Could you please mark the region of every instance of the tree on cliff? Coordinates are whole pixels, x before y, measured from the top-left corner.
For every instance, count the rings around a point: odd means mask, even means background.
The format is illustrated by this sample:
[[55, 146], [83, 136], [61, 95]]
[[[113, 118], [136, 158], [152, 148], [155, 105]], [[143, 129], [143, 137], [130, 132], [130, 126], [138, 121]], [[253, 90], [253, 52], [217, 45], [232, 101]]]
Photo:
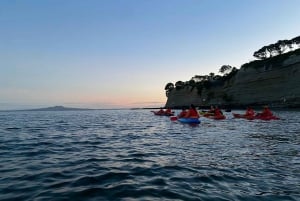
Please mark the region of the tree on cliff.
[[228, 65], [222, 65], [220, 69], [219, 68], [219, 73], [225, 74], [230, 72], [232, 70], [232, 66]]
[[171, 90], [172, 91], [174, 88], [174, 84], [170, 82], [171, 83], [167, 83], [165, 87], [166, 93], [167, 98], [168, 96]]
[[276, 56], [278, 53], [279, 55], [278, 49], [279, 45], [277, 44], [278, 45], [272, 44], [270, 44], [270, 45], [262, 47], [262, 48], [255, 52], [254, 52], [253, 56], [259, 59], [267, 59], [265, 58]]
[[196, 76], [192, 77], [192, 81], [193, 79], [196, 83], [204, 81], [208, 79], [208, 75], [194, 75]]
[[292, 39], [291, 40], [293, 45], [295, 45], [299, 47], [300, 45], [300, 36], [298, 36]]
[[194, 87], [196, 84], [195, 80], [192, 79], [188, 81], [188, 85]]
[[174, 89], [174, 84], [172, 83], [167, 83], [165, 87], [165, 90], [170, 90]]
[[213, 80], [215, 76], [215, 73], [211, 72], [210, 74], [209, 72], [209, 77], [208, 78], [209, 80]]
[[255, 52], [254, 52], [253, 56], [257, 58], [258, 59], [266, 59], [267, 57], [267, 46], [265, 46], [263, 47]]
[[219, 73], [221, 73], [224, 75], [219, 79], [222, 80], [224, 83], [227, 80], [231, 79], [237, 72], [239, 70], [235, 67], [230, 66], [232, 65], [224, 65], [219, 69]]
[[184, 87], [184, 82], [182, 81], [177, 81], [175, 84], [176, 89], [180, 89]]
[[274, 49], [279, 53], [277, 54], [281, 54], [284, 53], [287, 49], [291, 49], [292, 47], [292, 41], [290, 40], [279, 40], [275, 45]]

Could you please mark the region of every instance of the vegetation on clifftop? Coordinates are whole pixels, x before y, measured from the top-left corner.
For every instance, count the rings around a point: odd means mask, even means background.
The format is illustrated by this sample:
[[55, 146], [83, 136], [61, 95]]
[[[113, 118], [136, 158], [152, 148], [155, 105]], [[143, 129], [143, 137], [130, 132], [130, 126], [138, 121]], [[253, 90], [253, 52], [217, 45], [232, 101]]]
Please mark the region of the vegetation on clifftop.
[[173, 90], [180, 90], [189, 87], [193, 90], [196, 87], [198, 91], [198, 94], [201, 95], [201, 93], [204, 88], [207, 89], [211, 88], [213, 86], [218, 86], [222, 85], [228, 80], [232, 78], [238, 71], [238, 69], [229, 65], [224, 65], [220, 68], [219, 72], [223, 74], [223, 76], [219, 75], [215, 75], [214, 73], [210, 73], [209, 75], [196, 75], [190, 79], [191, 80], [185, 82], [181, 81], [177, 81], [174, 86], [174, 84], [170, 82], [166, 84], [165, 88], [166, 92], [166, 96], [168, 97], [169, 93]]
[[260, 68], [262, 66], [268, 66], [272, 65], [274, 66], [281, 67], [282, 66], [284, 61], [288, 58], [293, 55], [300, 55], [300, 49], [296, 49], [298, 50], [291, 51], [284, 54], [279, 55], [274, 57], [270, 57], [263, 60], [255, 60], [248, 63], [243, 64], [241, 67], [242, 68]]
[[298, 36], [290, 40], [280, 40], [273, 44], [270, 44], [261, 48], [255, 52], [254, 52], [253, 56], [257, 58], [258, 59], [262, 59], [262, 60], [276, 56], [296, 49], [299, 48], [300, 42], [300, 36]]

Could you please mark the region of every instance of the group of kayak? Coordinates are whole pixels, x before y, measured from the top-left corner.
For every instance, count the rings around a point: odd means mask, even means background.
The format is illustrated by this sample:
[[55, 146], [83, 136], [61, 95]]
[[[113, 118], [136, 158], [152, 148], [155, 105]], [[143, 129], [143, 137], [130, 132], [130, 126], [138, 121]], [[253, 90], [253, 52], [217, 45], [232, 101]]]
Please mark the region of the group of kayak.
[[[156, 115], [163, 116], [170, 116], [170, 120], [173, 121], [178, 121], [184, 123], [199, 124], [200, 122], [200, 115], [207, 118], [217, 120], [221, 120], [226, 119], [226, 117], [218, 107], [213, 107], [212, 105], [209, 111], [201, 111], [200, 113], [192, 103], [189, 109], [182, 109], [182, 111], [176, 116], [174, 116], [175, 113], [169, 108], [165, 110], [162, 109], [162, 108], [158, 111], [150, 111], [152, 112]], [[262, 120], [277, 120], [280, 118], [276, 116], [275, 116], [268, 107], [266, 105], [261, 113], [255, 113], [255, 111], [250, 107], [248, 107], [245, 113], [246, 114], [240, 114], [232, 113], [234, 118], [243, 118], [249, 120], [259, 119]]]
[[210, 110], [208, 111], [202, 111], [201, 113], [204, 117], [217, 120], [221, 120], [226, 119], [226, 117], [221, 110], [217, 107], [211, 106]]
[[257, 113], [250, 107], [248, 107], [245, 113], [246, 114], [241, 114], [233, 113], [233, 117], [236, 118], [243, 118], [249, 120], [259, 119], [262, 120], [279, 120], [280, 118], [274, 115], [271, 111], [268, 106], [264, 106], [263, 111], [261, 113]]
[[188, 110], [184, 109], [176, 116], [169, 117], [171, 121], [176, 121], [176, 120], [182, 123], [186, 123], [199, 124], [200, 122], [199, 117], [200, 119], [200, 116], [196, 108], [192, 103], [190, 107]]
[[172, 112], [170, 108], [168, 108], [165, 110], [164, 111], [161, 107], [159, 111], [150, 111], [152, 112], [156, 115], [161, 116], [173, 116], [174, 114], [173, 110]]
[[192, 104], [188, 110], [184, 109], [176, 116], [174, 116], [175, 113], [169, 108], [168, 108], [165, 110], [164, 111], [161, 107], [159, 111], [150, 111], [152, 112], [156, 115], [161, 116], [170, 116], [170, 120], [173, 121], [178, 121], [184, 123], [192, 123], [199, 124], [200, 122], [199, 118], [200, 116], [195, 106]]

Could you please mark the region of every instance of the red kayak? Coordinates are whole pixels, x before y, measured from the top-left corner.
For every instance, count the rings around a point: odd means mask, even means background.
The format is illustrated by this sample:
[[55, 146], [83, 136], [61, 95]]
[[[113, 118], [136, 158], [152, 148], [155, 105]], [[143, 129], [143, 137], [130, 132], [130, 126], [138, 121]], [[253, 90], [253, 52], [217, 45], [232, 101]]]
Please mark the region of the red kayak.
[[213, 119], [216, 120], [223, 120], [227, 118], [223, 115], [216, 115], [218, 116], [214, 116], [208, 117]]
[[214, 113], [211, 113], [207, 112], [209, 113], [204, 113], [203, 116], [208, 118], [214, 116]]
[[226, 119], [226, 116], [224, 115], [204, 115], [204, 117], [211, 119], [218, 120], [222, 120]]
[[150, 111], [152, 112], [156, 115], [161, 116], [173, 116], [174, 114], [174, 112], [169, 113], [156, 111]]
[[236, 118], [243, 118], [248, 120], [252, 120], [255, 119], [255, 116], [246, 115], [244, 114], [240, 114], [232, 113], [235, 119]]
[[256, 118], [254, 119], [267, 120], [265, 121], [272, 120], [279, 120], [280, 118], [273, 115], [271, 116], [262, 116], [258, 115], [254, 117]]
[[217, 120], [221, 120], [226, 119], [226, 116], [222, 114], [216, 115], [213, 113], [208, 113], [210, 112], [203, 114], [204, 117]]

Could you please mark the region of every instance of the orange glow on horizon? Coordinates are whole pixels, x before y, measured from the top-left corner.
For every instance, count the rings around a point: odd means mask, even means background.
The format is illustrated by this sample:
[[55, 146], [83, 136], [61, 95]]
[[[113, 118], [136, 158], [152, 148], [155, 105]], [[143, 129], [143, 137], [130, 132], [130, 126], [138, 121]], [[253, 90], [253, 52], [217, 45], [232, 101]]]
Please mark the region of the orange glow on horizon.
[[79, 105], [87, 105], [88, 107], [99, 108], [129, 108], [150, 107], [161, 107], [165, 105], [167, 99], [163, 96], [155, 96], [149, 97], [149, 95], [147, 96], [140, 96], [136, 95], [126, 96], [119, 95], [109, 96], [89, 95], [85, 96], [81, 96], [75, 95], [77, 96], [68, 97], [64, 97], [65, 100], [73, 100], [68, 103], [68, 104]]

